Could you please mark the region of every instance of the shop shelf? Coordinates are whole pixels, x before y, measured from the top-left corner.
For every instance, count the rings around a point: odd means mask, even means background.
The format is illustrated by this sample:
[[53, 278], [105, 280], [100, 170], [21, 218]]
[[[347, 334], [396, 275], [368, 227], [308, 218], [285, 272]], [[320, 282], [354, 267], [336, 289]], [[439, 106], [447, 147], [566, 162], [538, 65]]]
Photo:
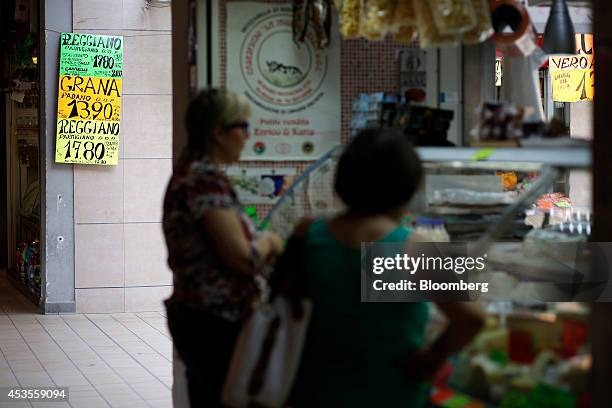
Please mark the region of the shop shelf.
[[[422, 147], [417, 150], [422, 161], [429, 162], [439, 162], [458, 167], [490, 167], [492, 162], [496, 168], [535, 170], [539, 166], [547, 166], [569, 168], [590, 168], [592, 160], [592, 153], [589, 146], [581, 147], [563, 147], [529, 148], [479, 148], [470, 147], [464, 148], [450, 148]], [[485, 154], [481, 153], [485, 150], [490, 150]]]

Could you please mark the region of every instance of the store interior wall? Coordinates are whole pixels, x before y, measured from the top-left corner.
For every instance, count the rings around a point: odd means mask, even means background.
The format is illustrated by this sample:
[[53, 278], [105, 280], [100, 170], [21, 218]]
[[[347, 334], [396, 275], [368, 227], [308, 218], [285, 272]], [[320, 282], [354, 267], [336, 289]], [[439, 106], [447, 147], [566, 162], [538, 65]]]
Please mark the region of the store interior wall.
[[74, 32], [107, 35], [122, 35], [124, 47], [122, 110], [118, 166], [96, 166], [74, 165], [74, 177], [75, 285], [76, 311], [85, 313], [153, 311], [163, 309], [162, 301], [171, 293], [172, 277], [167, 265], [166, 249], [161, 226], [162, 200], [172, 167], [172, 124], [171, 11], [170, 2], [158, 2], [155, 7], [149, 7], [145, 0], [73, 0], [72, 20]]

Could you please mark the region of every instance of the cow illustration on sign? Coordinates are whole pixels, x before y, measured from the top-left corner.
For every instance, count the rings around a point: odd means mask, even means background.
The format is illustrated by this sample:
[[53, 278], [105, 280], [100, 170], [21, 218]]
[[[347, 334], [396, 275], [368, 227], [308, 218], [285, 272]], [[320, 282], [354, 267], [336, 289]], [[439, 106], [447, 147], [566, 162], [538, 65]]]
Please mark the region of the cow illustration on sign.
[[285, 65], [282, 63], [275, 61], [266, 61], [268, 72], [263, 75], [276, 86], [284, 87], [293, 86], [299, 83], [302, 79], [304, 75], [302, 71], [297, 67], [289, 65]]

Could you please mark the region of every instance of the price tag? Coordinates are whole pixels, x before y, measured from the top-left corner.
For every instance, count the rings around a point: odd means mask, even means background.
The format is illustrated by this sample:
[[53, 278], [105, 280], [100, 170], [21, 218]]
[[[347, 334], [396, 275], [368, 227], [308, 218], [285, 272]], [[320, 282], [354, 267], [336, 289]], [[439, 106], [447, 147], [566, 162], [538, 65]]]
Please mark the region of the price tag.
[[487, 148], [479, 150], [473, 154], [470, 158], [471, 161], [481, 161], [488, 160], [491, 155], [495, 152], [495, 148]]

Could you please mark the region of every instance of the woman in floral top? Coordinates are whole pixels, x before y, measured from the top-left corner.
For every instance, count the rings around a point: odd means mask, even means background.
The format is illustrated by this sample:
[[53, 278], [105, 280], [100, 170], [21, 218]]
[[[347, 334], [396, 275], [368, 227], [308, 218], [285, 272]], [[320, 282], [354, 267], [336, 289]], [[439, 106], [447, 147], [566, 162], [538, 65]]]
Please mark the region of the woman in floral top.
[[174, 292], [166, 302], [169, 328], [179, 355], [185, 363], [190, 403], [192, 407], [220, 407], [219, 399], [222, 386], [240, 326], [240, 320], [258, 295], [261, 265], [282, 253], [282, 241], [276, 234], [268, 232], [257, 235], [249, 219], [245, 217], [235, 192], [219, 166], [237, 162], [248, 137], [248, 118], [250, 110], [248, 104], [235, 93], [220, 89], [208, 89], [199, 93], [189, 105], [186, 116], [188, 145], [177, 163], [167, 189], [164, 204], [163, 226], [169, 255], [168, 262], [174, 277]]

